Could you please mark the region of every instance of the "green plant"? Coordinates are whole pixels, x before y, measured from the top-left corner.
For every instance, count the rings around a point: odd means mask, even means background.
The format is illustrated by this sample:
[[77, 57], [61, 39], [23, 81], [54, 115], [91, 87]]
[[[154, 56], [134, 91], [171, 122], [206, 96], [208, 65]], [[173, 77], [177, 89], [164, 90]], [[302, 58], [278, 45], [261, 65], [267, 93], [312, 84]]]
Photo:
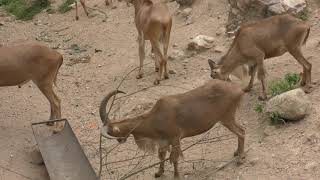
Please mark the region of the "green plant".
[[310, 13], [308, 9], [309, 8], [304, 8], [302, 11], [297, 14], [297, 17], [300, 19], [304, 21], [307, 21], [309, 19], [309, 15]]
[[272, 97], [273, 96], [275, 96], [290, 90], [294, 89], [299, 82], [300, 80], [300, 75], [293, 73], [290, 73], [286, 74], [284, 79], [276, 80], [278, 81], [273, 81], [270, 85], [269, 89], [270, 89]]
[[260, 103], [257, 103], [254, 109], [256, 112], [260, 114], [263, 113], [264, 107], [264, 105]]
[[72, 9], [70, 5], [74, 3], [76, 1], [74, 0], [66, 0], [59, 6], [58, 10], [60, 13], [64, 13], [70, 11]]
[[285, 122], [284, 119], [283, 120], [278, 112], [273, 112], [269, 114], [269, 117], [271, 121], [271, 124], [275, 125], [279, 124], [283, 124]]
[[6, 11], [16, 16], [18, 18], [16, 19], [27, 20], [31, 20], [35, 15], [39, 13], [44, 9], [48, 7], [49, 7], [50, 3], [49, 0], [37, 0], [33, 1], [30, 5], [24, 0], [0, 0], [0, 5], [3, 6]]

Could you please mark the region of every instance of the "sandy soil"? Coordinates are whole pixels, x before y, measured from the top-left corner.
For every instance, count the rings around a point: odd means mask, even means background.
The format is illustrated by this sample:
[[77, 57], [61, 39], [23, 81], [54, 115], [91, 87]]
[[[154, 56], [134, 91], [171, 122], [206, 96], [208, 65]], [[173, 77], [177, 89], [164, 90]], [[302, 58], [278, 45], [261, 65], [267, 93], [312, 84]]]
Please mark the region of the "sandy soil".
[[[75, 133], [96, 171], [98, 170], [99, 159], [97, 153], [99, 136], [98, 125], [99, 119], [98, 108], [100, 101], [106, 93], [114, 89], [120, 82], [125, 73], [138, 65], [138, 46], [136, 42], [137, 35], [133, 20], [133, 7], [127, 7], [125, 3], [115, 2], [117, 8], [105, 7], [103, 0], [89, 0], [87, 4], [106, 13], [107, 17], [98, 11], [90, 9], [90, 18], [86, 17], [82, 9], [80, 9], [80, 21], [74, 21], [74, 10], [64, 14], [53, 14], [41, 13], [31, 21], [26, 22], [18, 21], [7, 15], [1, 9], [0, 44], [7, 45], [39, 41], [55, 48], [64, 55], [64, 63], [59, 72], [57, 93], [62, 101], [62, 115], [69, 120]], [[261, 86], [256, 82], [253, 91], [245, 95], [236, 119], [246, 128], [246, 149], [250, 148], [244, 164], [240, 166], [233, 163], [216, 173], [212, 173], [215, 169], [231, 159], [237, 143], [235, 136], [219, 125], [210, 132], [209, 137], [225, 136], [223, 141], [200, 144], [188, 149], [180, 163], [180, 169], [184, 177], [192, 179], [261, 179], [317, 179], [320, 175], [320, 133], [319, 111], [320, 91], [317, 87], [309, 96], [313, 104], [311, 115], [296, 123], [289, 123], [280, 127], [266, 125], [261, 128], [262, 123], [254, 109]], [[1, 87], [0, 120], [0, 180], [18, 180], [33, 179], [44, 180], [49, 179], [44, 166], [33, 164], [30, 154], [36, 144], [29, 123], [47, 120], [49, 116], [49, 105], [47, 101], [34, 84], [30, 82], [21, 88], [15, 87]], [[222, 54], [211, 49], [195, 56], [179, 60], [172, 60], [168, 62], [169, 69], [174, 70], [177, 74], [170, 74], [170, 79], [161, 82], [162, 86], [156, 87], [131, 96], [116, 104], [114, 116], [118, 118], [141, 113], [147, 110], [159, 97], [184, 91], [198, 86], [210, 79], [207, 58], [219, 58]], [[227, 48], [232, 40], [223, 35], [216, 35], [226, 23], [227, 19], [228, 6], [225, 0], [203, 0], [195, 5], [193, 12], [193, 23], [186, 26], [183, 19], [175, 14], [178, 6], [175, 2], [168, 3], [170, 10], [174, 16], [174, 23], [169, 54], [175, 49], [184, 50], [190, 38], [200, 34], [216, 37], [215, 44]], [[311, 0], [309, 1], [312, 11], [310, 19], [312, 26], [310, 38], [304, 50], [305, 55], [313, 65], [312, 77], [314, 81], [318, 81], [320, 76], [320, 62], [318, 58], [320, 54], [319, 38], [320, 18], [319, 7]], [[286, 54], [278, 58], [271, 59], [265, 62], [268, 74], [267, 78], [268, 82], [281, 77], [288, 72], [299, 72], [303, 69], [290, 55]], [[110, 164], [103, 172], [103, 179], [115, 179], [127, 173], [131, 170], [149, 165], [157, 161], [157, 156], [153, 154], [130, 162]], [[129, 93], [152, 85], [155, 75], [151, 58], [147, 56], [145, 62], [150, 64], [145, 70], [145, 77], [139, 80], [135, 79], [136, 73], [131, 74], [120, 89]], [[135, 148], [131, 138], [128, 143], [122, 145], [111, 153], [108, 157], [109, 162], [135, 157], [144, 154]], [[133, 177], [133, 179], [152, 179], [156, 168], [152, 168]], [[173, 174], [171, 165], [167, 163], [165, 175], [162, 179], [171, 178]], [[184, 140], [182, 147], [186, 147], [201, 136]], [[117, 143], [110, 141], [106, 143], [109, 148]], [[147, 55], [150, 51], [150, 46], [147, 42]], [[95, 52], [96, 48], [103, 52]], [[213, 174], [205, 176], [208, 172]], [[55, 1], [60, 4], [60, 0]]]

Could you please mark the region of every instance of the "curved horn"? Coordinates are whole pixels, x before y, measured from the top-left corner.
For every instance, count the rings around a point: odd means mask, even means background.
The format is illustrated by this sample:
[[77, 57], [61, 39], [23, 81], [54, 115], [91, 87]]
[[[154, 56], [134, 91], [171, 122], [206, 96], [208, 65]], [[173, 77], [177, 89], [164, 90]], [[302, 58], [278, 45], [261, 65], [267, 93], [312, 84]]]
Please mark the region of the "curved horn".
[[107, 114], [106, 107], [108, 102], [111, 97], [119, 93], [121, 93], [125, 94], [124, 92], [117, 90], [115, 90], [106, 95], [104, 99], [101, 102], [99, 110], [101, 120], [104, 125], [108, 123], [109, 121], [108, 112]]

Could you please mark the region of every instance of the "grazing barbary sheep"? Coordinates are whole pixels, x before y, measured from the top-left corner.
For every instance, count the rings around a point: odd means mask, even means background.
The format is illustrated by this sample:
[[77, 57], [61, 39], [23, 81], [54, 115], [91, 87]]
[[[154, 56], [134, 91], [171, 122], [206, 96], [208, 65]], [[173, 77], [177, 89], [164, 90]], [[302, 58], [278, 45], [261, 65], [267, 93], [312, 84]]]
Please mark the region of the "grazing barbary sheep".
[[[45, 95], [49, 102], [51, 107], [50, 120], [57, 119], [61, 119], [61, 113], [60, 100], [53, 90], [53, 86], [56, 82], [58, 71], [63, 62], [63, 58], [61, 54], [45, 46], [39, 45], [33, 45], [29, 44], [27, 45], [22, 45], [9, 47], [3, 46], [0, 47], [0, 87], [7, 86], [20, 86], [31, 80], [37, 85], [41, 92]], [[59, 131], [62, 127], [62, 123], [56, 123], [55, 131]]]
[[[138, 33], [139, 51], [140, 65], [138, 74], [137, 79], [142, 78], [143, 74], [142, 68], [145, 57], [145, 40], [150, 40], [152, 47], [152, 51], [156, 56], [155, 69], [158, 74], [154, 83], [155, 85], [159, 84], [162, 76], [162, 72], [164, 71], [164, 78], [167, 79], [169, 78], [167, 70], [167, 61], [168, 59], [167, 54], [169, 43], [172, 24], [172, 18], [170, 13], [166, 4], [162, 3], [154, 3], [150, 0], [126, 0], [126, 2], [134, 5], [135, 11], [135, 22]], [[163, 51], [161, 53], [160, 44], [163, 44]]]
[[174, 176], [179, 177], [178, 166], [178, 159], [182, 154], [180, 143], [181, 139], [198, 135], [210, 130], [217, 122], [219, 122], [238, 136], [238, 147], [234, 155], [239, 155], [240, 161], [244, 156], [244, 143], [245, 131], [235, 120], [235, 114], [244, 93], [240, 86], [229, 82], [218, 80], [211, 80], [202, 86], [182, 94], [167, 96], [159, 99], [150, 111], [142, 115], [136, 117], [124, 119], [120, 121], [114, 122], [110, 120], [106, 111], [107, 104], [110, 98], [115, 95], [123, 92], [115, 90], [109, 93], [102, 101], [100, 107], [100, 115], [103, 125], [101, 129], [101, 135], [108, 138], [115, 138], [120, 142], [125, 142], [129, 135], [132, 134], [138, 147], [144, 150], [151, 150], [158, 146], [159, 159], [163, 162], [160, 163], [159, 171], [155, 173], [155, 177], [160, 177], [164, 172], [164, 161], [171, 145], [171, 152], [169, 157], [170, 162], [174, 164]]
[[231, 72], [237, 67], [246, 64], [250, 66], [250, 73], [251, 78], [248, 86], [244, 89], [246, 92], [251, 90], [256, 72], [258, 72], [258, 79], [261, 80], [262, 88], [262, 95], [258, 98], [262, 100], [267, 99], [265, 80], [265, 69], [263, 61], [266, 59], [280, 56], [287, 52], [288, 52], [302, 65], [303, 69], [301, 84], [307, 88], [311, 87], [311, 71], [312, 65], [306, 60], [301, 51], [301, 47], [305, 44], [308, 38], [310, 30], [310, 26], [305, 22], [290, 15], [277, 15], [260, 21], [247, 23], [241, 26], [237, 32], [235, 38], [228, 51], [221, 59], [218, 63], [211, 60], [208, 61], [211, 69], [211, 77], [226, 80]]

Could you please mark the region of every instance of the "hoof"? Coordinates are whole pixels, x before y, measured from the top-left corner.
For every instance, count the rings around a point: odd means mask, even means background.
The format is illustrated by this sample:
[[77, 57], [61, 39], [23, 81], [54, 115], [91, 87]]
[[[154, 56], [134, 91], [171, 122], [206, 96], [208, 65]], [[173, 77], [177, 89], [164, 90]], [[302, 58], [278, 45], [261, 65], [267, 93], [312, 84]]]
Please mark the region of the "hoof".
[[79, 18], [80, 17], [76, 16], [76, 20], [79, 20]]
[[259, 96], [258, 99], [258, 100], [263, 101], [267, 100], [267, 96], [265, 95], [261, 95], [263, 96]]
[[239, 152], [237, 151], [235, 151], [233, 155], [235, 156], [233, 157], [235, 157], [239, 156]]
[[140, 74], [136, 76], [136, 79], [140, 79], [144, 76], [141, 74]]
[[159, 85], [160, 83], [160, 81], [159, 80], [155, 80], [154, 83], [154, 85]]
[[236, 163], [238, 166], [242, 165], [244, 163], [245, 157], [243, 156], [239, 156]]
[[307, 84], [309, 85], [306, 85], [302, 88], [304, 92], [308, 94], [312, 92], [313, 90], [313, 86], [311, 84]]
[[306, 82], [305, 81], [301, 81], [300, 84], [300, 86], [306, 86]]
[[155, 173], [154, 177], [157, 178], [158, 178], [162, 176], [163, 172], [158, 172], [156, 173]]
[[45, 124], [48, 126], [53, 126], [54, 124], [54, 122], [49, 122]]
[[168, 75], [164, 75], [164, 79], [169, 79], [169, 76]]
[[245, 92], [250, 92], [251, 91], [251, 87], [247, 87], [242, 90]]
[[157, 66], [155, 69], [155, 72], [159, 72], [159, 68]]

